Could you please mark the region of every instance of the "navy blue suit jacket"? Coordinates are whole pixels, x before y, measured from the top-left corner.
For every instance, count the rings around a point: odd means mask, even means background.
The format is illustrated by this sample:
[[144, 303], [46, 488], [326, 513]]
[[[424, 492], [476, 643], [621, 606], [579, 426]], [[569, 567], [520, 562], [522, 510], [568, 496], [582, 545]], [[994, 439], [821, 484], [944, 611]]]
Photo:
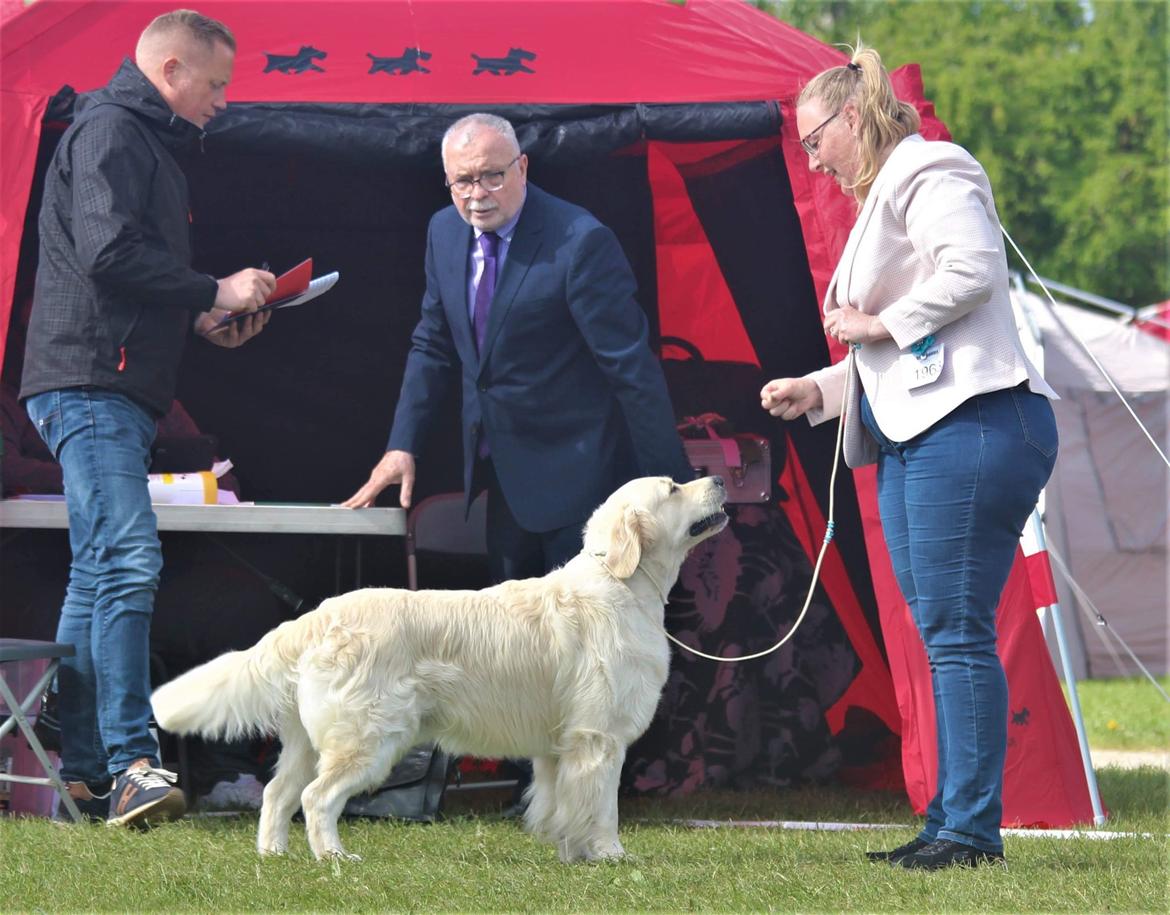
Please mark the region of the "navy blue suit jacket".
[[473, 231], [453, 206], [438, 212], [430, 222], [426, 255], [426, 288], [387, 449], [420, 454], [436, 407], [455, 378], [462, 378], [464, 483], [468, 499], [479, 436], [486, 431], [498, 480], [515, 520], [527, 531], [543, 532], [580, 523], [621, 483], [640, 475], [670, 475], [681, 481], [692, 477], [678, 436], [661, 366], [648, 345], [647, 319], [636, 301], [634, 276], [614, 234], [585, 210], [546, 193], [529, 183], [523, 209], [497, 282], [482, 353], [477, 352], [468, 309], [468, 263]]

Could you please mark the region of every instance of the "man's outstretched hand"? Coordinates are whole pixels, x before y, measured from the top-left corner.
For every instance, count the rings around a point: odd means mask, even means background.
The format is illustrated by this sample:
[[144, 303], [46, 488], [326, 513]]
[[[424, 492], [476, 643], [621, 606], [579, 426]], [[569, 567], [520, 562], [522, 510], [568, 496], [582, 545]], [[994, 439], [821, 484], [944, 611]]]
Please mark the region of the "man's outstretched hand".
[[370, 507], [374, 505], [376, 498], [386, 487], [395, 484], [401, 484], [399, 503], [405, 509], [410, 507], [416, 469], [414, 457], [408, 451], [392, 450], [386, 452], [371, 472], [369, 479], [354, 495], [342, 503], [343, 507], [356, 508]]

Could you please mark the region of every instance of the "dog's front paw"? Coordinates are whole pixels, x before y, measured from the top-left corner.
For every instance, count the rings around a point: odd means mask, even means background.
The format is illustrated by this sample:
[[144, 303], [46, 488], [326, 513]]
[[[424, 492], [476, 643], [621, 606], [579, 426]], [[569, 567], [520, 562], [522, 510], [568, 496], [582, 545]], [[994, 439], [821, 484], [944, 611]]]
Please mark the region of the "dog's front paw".
[[562, 840], [558, 845], [558, 855], [561, 862], [568, 864], [581, 862], [590, 863], [621, 860], [625, 856], [625, 851], [619, 842], [615, 842], [598, 847], [587, 845], [572, 845]]
[[626, 854], [619, 840], [614, 840], [611, 842], [603, 843], [587, 848], [584, 855], [585, 860], [591, 862], [597, 861], [616, 860], [623, 858]]
[[287, 846], [279, 844], [267, 845], [259, 844], [257, 851], [262, 856], [281, 856], [287, 853]]
[[558, 844], [558, 853], [560, 860], [564, 863], [614, 861], [624, 858], [626, 854], [621, 844], [617, 839], [575, 843], [571, 843], [563, 838]]
[[361, 855], [347, 852], [341, 847], [325, 849], [318, 857], [318, 860], [331, 861], [339, 861], [343, 860], [354, 861], [362, 861]]

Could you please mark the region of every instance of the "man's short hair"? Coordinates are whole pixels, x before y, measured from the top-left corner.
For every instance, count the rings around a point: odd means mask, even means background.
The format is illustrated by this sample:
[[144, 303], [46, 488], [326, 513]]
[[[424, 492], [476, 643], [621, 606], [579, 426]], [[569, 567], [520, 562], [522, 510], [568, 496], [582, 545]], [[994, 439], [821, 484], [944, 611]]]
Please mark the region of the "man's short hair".
[[442, 139], [441, 150], [444, 161], [449, 147], [466, 145], [483, 129], [488, 129], [500, 134], [510, 141], [518, 155], [521, 151], [514, 129], [509, 121], [499, 116], [488, 113], [473, 113], [459, 119], [448, 128]]
[[211, 52], [217, 43], [223, 44], [234, 53], [236, 49], [236, 42], [232, 33], [223, 23], [192, 10], [179, 9], [157, 16], [143, 32], [139, 42], [171, 35], [177, 32], [183, 32]]

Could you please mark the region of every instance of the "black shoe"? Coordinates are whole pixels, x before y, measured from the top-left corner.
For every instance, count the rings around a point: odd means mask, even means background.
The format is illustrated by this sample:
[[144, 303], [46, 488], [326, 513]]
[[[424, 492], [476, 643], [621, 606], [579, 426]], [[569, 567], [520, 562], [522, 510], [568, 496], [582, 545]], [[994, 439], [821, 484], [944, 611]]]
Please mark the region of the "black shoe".
[[[103, 822], [107, 819], [109, 811], [109, 801], [112, 786], [108, 783], [101, 785], [78, 782], [66, 782], [67, 791], [85, 820], [92, 822]], [[54, 819], [61, 822], [74, 822], [72, 817], [63, 801], [58, 806]]]
[[49, 691], [43, 695], [40, 710], [33, 725], [33, 730], [44, 750], [61, 753], [60, 725], [57, 710], [57, 692]]
[[865, 853], [868, 860], [876, 862], [885, 862], [891, 864], [895, 864], [903, 858], [927, 847], [929, 843], [918, 837], [892, 850], [886, 851], [869, 851]]
[[522, 818], [527, 808], [527, 801], [525, 797], [526, 790], [532, 781], [533, 771], [531, 762], [526, 759], [506, 759], [501, 761], [499, 773], [502, 778], [515, 778], [516, 782], [510, 804], [501, 811], [501, 816], [506, 819], [517, 819]]
[[1003, 853], [989, 852], [961, 843], [945, 839], [939, 839], [914, 853], [904, 857], [895, 865], [910, 869], [936, 870], [954, 866], [961, 867], [974, 867], [985, 864], [1006, 867], [1006, 861]]

